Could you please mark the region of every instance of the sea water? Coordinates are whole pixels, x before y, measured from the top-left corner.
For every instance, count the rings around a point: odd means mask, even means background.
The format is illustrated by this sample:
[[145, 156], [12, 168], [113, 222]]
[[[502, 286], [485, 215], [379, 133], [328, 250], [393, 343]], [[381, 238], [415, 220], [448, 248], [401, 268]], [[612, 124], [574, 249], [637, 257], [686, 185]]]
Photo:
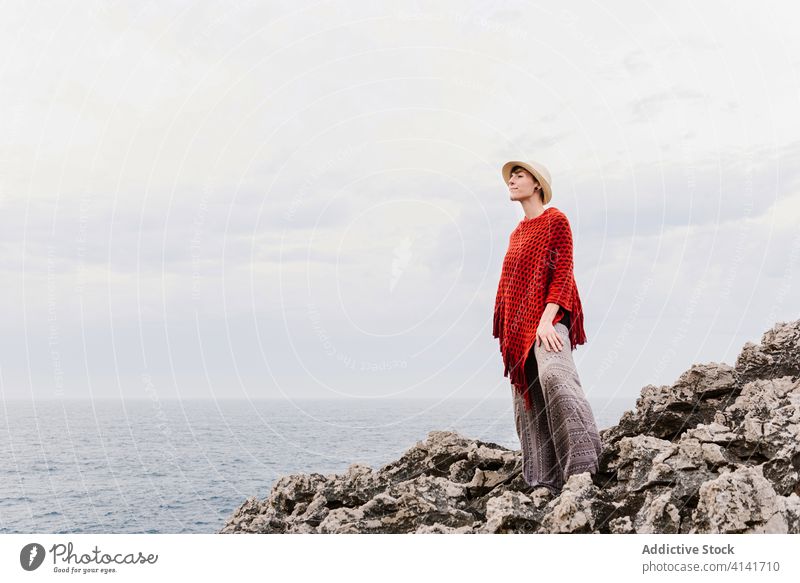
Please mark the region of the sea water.
[[[342, 473], [355, 461], [376, 468], [395, 460], [432, 430], [455, 430], [467, 437], [519, 449], [510, 396], [508, 400], [426, 399], [211, 400], [65, 400], [0, 402], [0, 533], [215, 533], [248, 496], [266, 497], [278, 476], [294, 473]], [[589, 399], [600, 429], [615, 424], [624, 410], [633, 407], [631, 398], [595, 402]]]

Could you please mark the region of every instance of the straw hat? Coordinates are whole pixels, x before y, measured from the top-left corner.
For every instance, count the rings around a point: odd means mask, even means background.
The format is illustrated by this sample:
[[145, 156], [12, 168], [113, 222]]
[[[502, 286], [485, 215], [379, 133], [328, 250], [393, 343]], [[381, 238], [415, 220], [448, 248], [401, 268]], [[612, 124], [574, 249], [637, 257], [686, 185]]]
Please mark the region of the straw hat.
[[552, 199], [551, 182], [550, 173], [544, 165], [534, 161], [518, 161], [514, 160], [504, 164], [502, 168], [502, 175], [505, 183], [507, 184], [510, 178], [511, 171], [514, 166], [521, 166], [530, 172], [538, 181], [541, 185], [543, 190], [543, 204], [547, 204]]

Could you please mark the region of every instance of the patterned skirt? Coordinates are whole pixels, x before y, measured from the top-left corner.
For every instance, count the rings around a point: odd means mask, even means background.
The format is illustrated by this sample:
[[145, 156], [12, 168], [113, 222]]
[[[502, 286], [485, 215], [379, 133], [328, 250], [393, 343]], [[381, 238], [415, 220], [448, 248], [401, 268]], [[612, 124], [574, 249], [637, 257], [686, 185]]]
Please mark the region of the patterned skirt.
[[593, 414], [582, 388], [573, 358], [568, 328], [559, 321], [554, 327], [564, 344], [560, 352], [548, 351], [536, 341], [525, 363], [533, 405], [531, 410], [525, 410], [523, 397], [513, 388], [516, 429], [522, 446], [524, 480], [531, 486], [545, 486], [555, 493], [559, 492], [569, 476], [587, 471], [591, 473], [597, 472], [601, 443]]

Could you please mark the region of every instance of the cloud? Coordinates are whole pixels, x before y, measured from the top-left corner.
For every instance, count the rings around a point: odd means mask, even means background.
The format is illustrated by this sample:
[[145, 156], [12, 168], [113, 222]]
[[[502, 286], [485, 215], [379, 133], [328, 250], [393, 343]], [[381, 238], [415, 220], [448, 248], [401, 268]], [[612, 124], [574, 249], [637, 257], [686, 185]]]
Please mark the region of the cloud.
[[[488, 324], [507, 237], [523, 214], [502, 185], [500, 167], [507, 159], [540, 159], [553, 174], [554, 205], [568, 214], [576, 241], [576, 275], [586, 302], [590, 343], [577, 354], [588, 382], [597, 393], [636, 392], [644, 383], [668, 380], [694, 358], [719, 358], [794, 310], [800, 145], [795, 134], [797, 38], [791, 18], [750, 5], [704, 4], [692, 8], [696, 18], [635, 3], [614, 10], [592, 3], [567, 4], [530, 22], [530, 5], [516, 1], [501, 8], [476, 3], [389, 9], [374, 5], [220, 4], [116, 5], [55, 9], [25, 4], [3, 19], [0, 45], [6, 58], [0, 99], [0, 262], [5, 339], [3, 373], [10, 391], [24, 391], [31, 372], [47, 386], [53, 366], [47, 343], [54, 324], [77, 391], [86, 388], [80, 366], [113, 381], [117, 356], [127, 389], [137, 394], [144, 360], [170, 380], [170, 349], [187, 394], [196, 390], [198, 368], [207, 361], [219, 385], [236, 385], [238, 365], [264, 390], [297, 389], [445, 393], [462, 379], [475, 395], [506, 387]], [[408, 366], [392, 376], [354, 371], [349, 363], [372, 365], [396, 357]], [[617, 377], [602, 371], [614, 346]]]
[[681, 101], [696, 102], [702, 102], [706, 97], [703, 93], [694, 90], [677, 87], [653, 93], [631, 102], [630, 108], [634, 122], [639, 123], [645, 122], [650, 120], [657, 115], [667, 111], [667, 105], [672, 105]]

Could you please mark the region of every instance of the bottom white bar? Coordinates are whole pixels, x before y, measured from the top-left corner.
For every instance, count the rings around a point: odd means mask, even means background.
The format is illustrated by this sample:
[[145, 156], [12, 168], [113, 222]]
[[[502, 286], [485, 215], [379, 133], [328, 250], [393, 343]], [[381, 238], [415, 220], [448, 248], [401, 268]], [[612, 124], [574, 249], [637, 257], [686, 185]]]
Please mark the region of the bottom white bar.
[[454, 534], [404, 535], [298, 535], [80, 534], [76, 535], [10, 534], [0, 536], [0, 582], [31, 581], [174, 581], [189, 577], [211, 578], [257, 576], [261, 581], [277, 577], [318, 577], [334, 581], [428, 581], [461, 578], [465, 581], [557, 580], [628, 581], [667, 580], [680, 576], [682, 580], [725, 581], [798, 581], [798, 535], [458, 535]]

